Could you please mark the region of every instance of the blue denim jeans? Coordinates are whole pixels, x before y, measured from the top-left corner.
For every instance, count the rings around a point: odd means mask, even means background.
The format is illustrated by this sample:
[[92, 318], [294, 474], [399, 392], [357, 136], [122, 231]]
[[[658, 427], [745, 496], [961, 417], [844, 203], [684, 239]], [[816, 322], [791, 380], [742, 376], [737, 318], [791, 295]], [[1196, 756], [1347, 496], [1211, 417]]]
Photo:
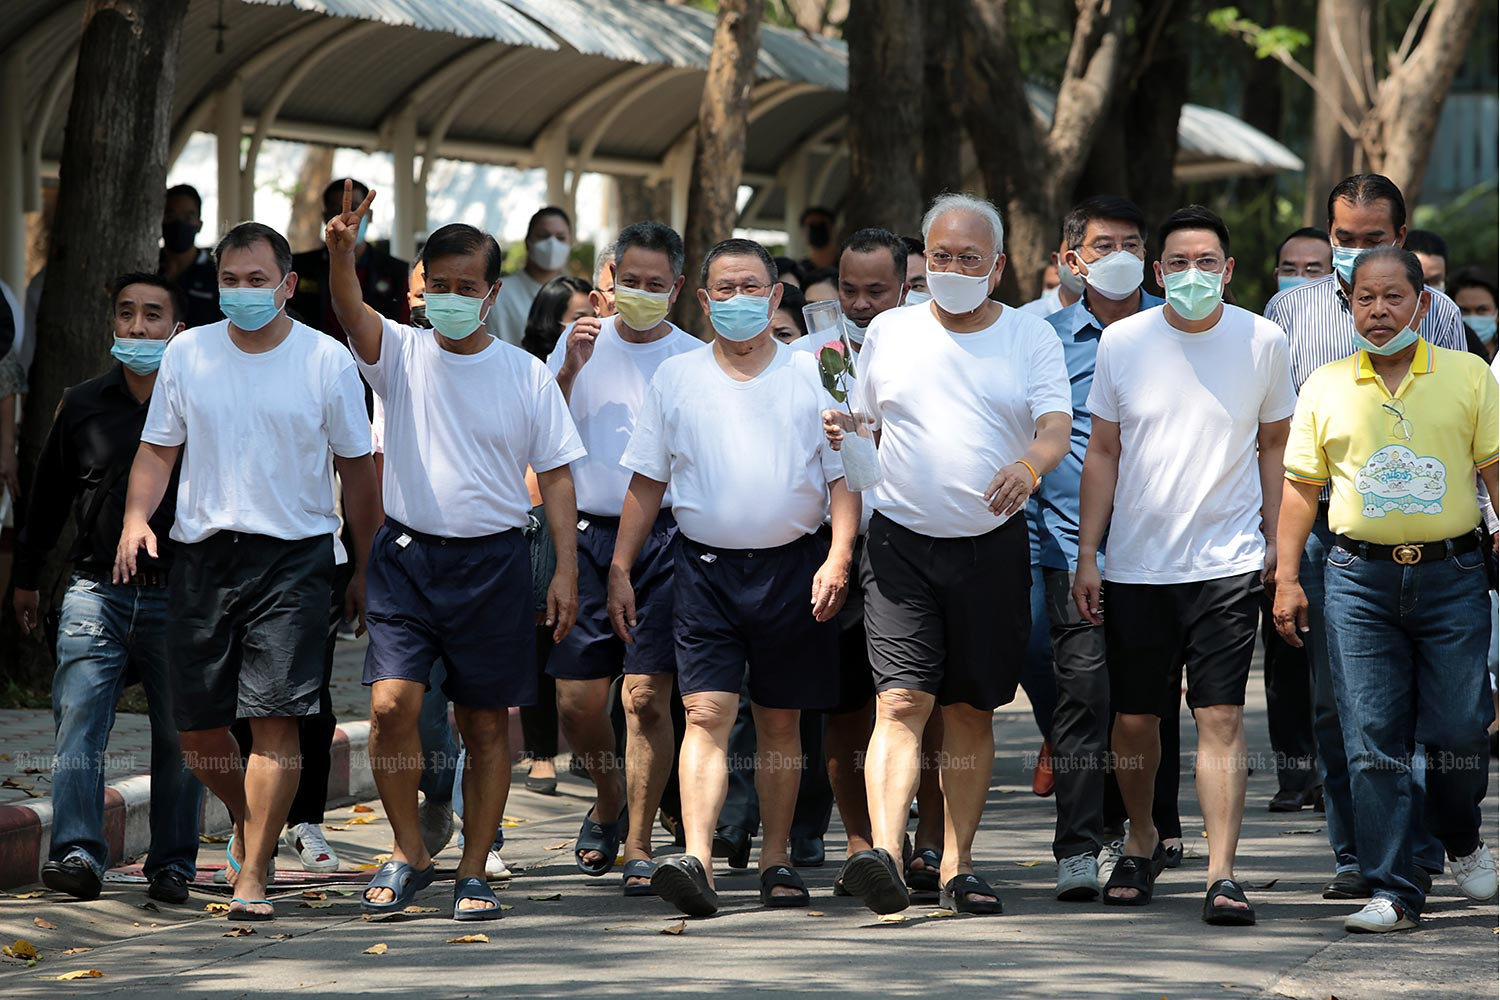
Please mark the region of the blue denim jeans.
[[441, 687], [447, 673], [440, 659], [434, 666], [429, 680], [430, 686], [424, 697], [418, 723], [423, 756], [423, 770], [419, 785], [420, 790], [426, 798], [436, 801], [451, 801], [454, 796], [458, 749], [449, 718], [449, 702]]
[[[1487, 728], [1494, 716], [1485, 664], [1489, 637], [1487, 584], [1480, 551], [1405, 567], [1391, 561], [1367, 560], [1336, 545], [1329, 550], [1325, 580], [1330, 666], [1348, 758], [1360, 868], [1378, 897], [1387, 897], [1419, 916], [1426, 898], [1410, 876], [1417, 859], [1412, 831], [1420, 812], [1427, 828], [1453, 857], [1469, 855], [1479, 844], [1480, 804], [1487, 790], [1489, 766]], [[1418, 797], [1415, 772], [1417, 743], [1426, 746], [1426, 797]]]
[[[1329, 638], [1325, 613], [1325, 573], [1330, 549], [1334, 547], [1334, 537], [1324, 513], [1320, 513], [1306, 543], [1299, 575], [1308, 602], [1309, 628], [1305, 641], [1314, 682], [1314, 733], [1325, 799], [1327, 835], [1334, 854], [1336, 873], [1360, 871], [1356, 840], [1354, 799], [1351, 794], [1349, 768], [1330, 667]], [[1424, 826], [1422, 802], [1425, 795], [1425, 769], [1422, 749], [1419, 745], [1414, 772], [1416, 804], [1411, 813], [1413, 827], [1411, 833], [1416, 863], [1431, 873], [1442, 872], [1444, 865], [1443, 847]]]
[[129, 666], [138, 669], [147, 696], [151, 733], [150, 847], [144, 866], [148, 878], [170, 868], [190, 880], [195, 877], [203, 788], [184, 763], [172, 711], [172, 691], [165, 660], [166, 588], [117, 586], [75, 574], [62, 602], [52, 695], [57, 743], [52, 785], [53, 813], [49, 861], [62, 861], [71, 856], [82, 857], [101, 878], [111, 859], [104, 832], [105, 754]]

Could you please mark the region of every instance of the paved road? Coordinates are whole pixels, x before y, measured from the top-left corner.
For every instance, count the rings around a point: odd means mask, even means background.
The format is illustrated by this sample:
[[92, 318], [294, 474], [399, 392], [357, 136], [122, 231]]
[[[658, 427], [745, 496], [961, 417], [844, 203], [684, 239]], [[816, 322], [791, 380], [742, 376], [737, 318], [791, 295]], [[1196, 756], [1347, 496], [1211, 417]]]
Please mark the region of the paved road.
[[[1185, 784], [1182, 803], [1189, 855], [1182, 869], [1164, 874], [1153, 906], [1140, 911], [1053, 902], [1050, 840], [1054, 805], [1031, 795], [1024, 754], [1037, 746], [1028, 713], [1014, 705], [995, 716], [1000, 758], [976, 852], [981, 871], [1003, 891], [1006, 916], [933, 918], [931, 907], [915, 907], [903, 923], [881, 923], [854, 902], [828, 892], [843, 852], [837, 831], [830, 837], [828, 866], [808, 873], [814, 896], [813, 910], [762, 911], [751, 874], [720, 876], [727, 906], [716, 918], [686, 921], [680, 935], [662, 934], [679, 920], [662, 901], [621, 898], [616, 877], [592, 880], [575, 873], [567, 846], [589, 801], [585, 785], [567, 777], [556, 799], [518, 790], [509, 805], [507, 861], [525, 868], [499, 896], [512, 908], [499, 923], [460, 925], [445, 917], [452, 886], [440, 882], [417, 900], [441, 912], [373, 926], [359, 918], [356, 896], [328, 895], [331, 906], [301, 908], [297, 891], [280, 901], [280, 918], [247, 937], [224, 937], [233, 925], [202, 912], [215, 895], [197, 891], [188, 907], [147, 910], [139, 887], [113, 887], [92, 904], [63, 902], [56, 896], [0, 899], [0, 938], [35, 943], [44, 959], [33, 967], [0, 966], [0, 991], [6, 998], [120, 995], [227, 999], [272, 992], [328, 996], [510, 997], [696, 995], [712, 991], [764, 995], [930, 996], [941, 991], [1024, 998], [1231, 998], [1266, 997], [1427, 1000], [1495, 996], [1497, 907], [1466, 902], [1444, 875], [1422, 930], [1390, 938], [1350, 938], [1340, 923], [1352, 906], [1319, 898], [1328, 854], [1319, 814], [1273, 815], [1264, 810], [1275, 780], [1263, 771], [1251, 778], [1251, 805], [1239, 868], [1262, 917], [1255, 929], [1214, 929], [1200, 923], [1206, 843], [1191, 786]], [[330, 835], [351, 869], [387, 849], [388, 831], [377, 802], [373, 813], [333, 810]], [[1251, 705], [1252, 750], [1266, 752], [1263, 705]], [[105, 977], [66, 983], [44, 979], [80, 969], [99, 969]], [[447, 940], [472, 931], [488, 934], [488, 944], [449, 944]], [[205, 866], [221, 862], [223, 845], [206, 844], [200, 859]], [[1494, 799], [1486, 805], [1487, 840], [1497, 842]], [[379, 957], [362, 953], [379, 942], [389, 949]], [[367, 876], [356, 870], [342, 876], [355, 886]], [[457, 854], [451, 846], [440, 860], [451, 866]], [[1184, 722], [1184, 744], [1192, 746], [1191, 724]], [[358, 814], [375, 822], [347, 825]]]

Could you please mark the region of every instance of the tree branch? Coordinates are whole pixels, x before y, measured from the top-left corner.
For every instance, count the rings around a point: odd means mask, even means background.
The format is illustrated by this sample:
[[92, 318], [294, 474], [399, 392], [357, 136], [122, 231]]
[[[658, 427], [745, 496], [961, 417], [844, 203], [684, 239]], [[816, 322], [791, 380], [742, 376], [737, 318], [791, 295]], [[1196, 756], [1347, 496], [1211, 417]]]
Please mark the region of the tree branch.
[[[1373, 105], [1375, 96], [1373, 92], [1367, 92], [1361, 76], [1357, 74], [1347, 51], [1344, 46], [1339, 32], [1331, 31], [1328, 36], [1331, 46], [1351, 93], [1362, 109], [1367, 110]], [[1364, 36], [1365, 48], [1369, 46], [1368, 31]], [[1319, 10], [1328, 10], [1325, 6]]]
[[1435, 0], [1424, 0], [1406, 30], [1401, 44], [1394, 58], [1398, 66], [1404, 63], [1410, 54], [1415, 43], [1420, 29], [1434, 5]]

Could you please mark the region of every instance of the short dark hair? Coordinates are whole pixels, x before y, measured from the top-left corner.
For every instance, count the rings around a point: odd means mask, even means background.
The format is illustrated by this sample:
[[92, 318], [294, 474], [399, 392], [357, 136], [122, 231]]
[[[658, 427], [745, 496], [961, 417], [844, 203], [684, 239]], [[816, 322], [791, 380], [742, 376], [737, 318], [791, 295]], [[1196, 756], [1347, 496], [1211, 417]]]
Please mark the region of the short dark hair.
[[1446, 265], [1448, 258], [1448, 247], [1446, 241], [1438, 233], [1427, 230], [1414, 229], [1408, 231], [1404, 243], [1404, 247], [1412, 252], [1441, 258]]
[[632, 247], [663, 253], [667, 257], [673, 278], [681, 276], [685, 262], [685, 251], [682, 237], [668, 225], [654, 221], [645, 221], [632, 224], [620, 232], [614, 243], [614, 261], [617, 269], [621, 266], [626, 250]]
[[799, 264], [792, 258], [785, 256], [777, 256], [772, 259], [777, 267], [778, 281], [790, 275], [800, 283], [802, 279], [802, 270]]
[[118, 302], [119, 297], [128, 286], [139, 284], [153, 286], [166, 292], [170, 302], [174, 322], [187, 322], [187, 307], [185, 295], [178, 283], [161, 275], [148, 272], [138, 271], [121, 274], [113, 281], [111, 287], [111, 299], [112, 305]]
[[341, 205], [344, 186], [346, 181], [352, 181], [354, 205], [358, 205], [369, 192], [369, 187], [358, 179], [350, 178], [340, 178], [333, 181], [326, 186], [322, 194], [322, 203], [326, 205], [331, 200], [337, 200]]
[[1215, 233], [1221, 245], [1221, 250], [1227, 257], [1230, 253], [1229, 232], [1222, 218], [1205, 206], [1193, 204], [1179, 209], [1170, 214], [1160, 225], [1157, 235], [1158, 247], [1163, 247], [1169, 235], [1180, 230], [1206, 230]]
[[876, 227], [869, 227], [857, 231], [844, 240], [840, 248], [840, 260], [844, 252], [867, 253], [886, 251], [891, 255], [898, 282], [904, 284], [906, 275], [907, 248], [902, 238], [888, 230]]
[[1069, 249], [1075, 250], [1082, 246], [1089, 222], [1104, 220], [1122, 221], [1133, 225], [1144, 241], [1147, 235], [1145, 216], [1136, 204], [1125, 198], [1109, 195], [1088, 197], [1071, 209], [1064, 218], [1062, 225], [1062, 240]]
[[770, 283], [774, 284], [779, 276], [776, 265], [769, 252], [759, 243], [750, 239], [731, 238], [715, 245], [705, 257], [700, 270], [699, 283], [706, 287], [710, 268], [713, 262], [722, 257], [731, 256], [747, 256], [756, 257], [762, 264], [766, 271]]
[[1377, 174], [1357, 174], [1344, 179], [1335, 186], [1330, 193], [1327, 204], [1328, 226], [1332, 230], [1335, 204], [1342, 199], [1356, 205], [1370, 204], [1379, 201], [1389, 202], [1394, 229], [1399, 230], [1406, 223], [1406, 208], [1404, 198], [1399, 188], [1387, 177]]
[[1402, 266], [1406, 277], [1414, 291], [1420, 295], [1425, 284], [1421, 263], [1414, 253], [1402, 247], [1384, 246], [1363, 251], [1356, 260], [1351, 271], [1351, 286], [1357, 283], [1359, 272], [1369, 265], [1384, 262], [1397, 262]]
[[1476, 267], [1470, 266], [1459, 271], [1448, 279], [1446, 283], [1446, 294], [1450, 297], [1456, 297], [1457, 293], [1468, 288], [1480, 288], [1486, 291], [1497, 305], [1500, 305], [1500, 294], [1494, 281], [1488, 277]]
[[439, 257], [459, 255], [465, 256], [485, 252], [485, 281], [491, 285], [500, 278], [502, 255], [498, 244], [492, 235], [471, 225], [463, 223], [451, 223], [440, 228], [431, 234], [422, 249], [420, 259], [426, 272], [430, 271], [431, 262]]
[[177, 197], [187, 197], [192, 199], [200, 216], [202, 212], [202, 196], [194, 186], [184, 183], [171, 186], [165, 191], [165, 201]]
[[778, 307], [778, 311], [786, 311], [792, 317], [802, 336], [806, 336], [808, 332], [805, 317], [802, 311], [807, 303], [804, 295], [801, 289], [791, 285], [784, 285], [781, 299]]
[[552, 279], [542, 286], [533, 301], [525, 324], [521, 347], [545, 362], [555, 346], [563, 327], [562, 317], [574, 294], [587, 294], [593, 290], [592, 284], [585, 279], [567, 275]]
[[799, 226], [805, 224], [808, 218], [813, 215], [818, 214], [826, 216], [830, 219], [835, 219], [836, 215], [833, 210], [824, 206], [816, 205], [812, 205], [804, 209], [799, 217]]
[[1279, 263], [1282, 252], [1287, 243], [1295, 239], [1316, 239], [1325, 244], [1331, 244], [1328, 232], [1311, 227], [1303, 227], [1289, 234], [1278, 244], [1275, 255], [1275, 259]]
[[917, 237], [903, 235], [900, 238], [907, 249], [908, 257], [915, 255], [922, 256], [925, 252], [925, 244], [921, 238]]
[[223, 256], [227, 250], [248, 249], [258, 242], [266, 242], [272, 250], [282, 277], [286, 276], [292, 269], [292, 253], [285, 237], [274, 229], [264, 224], [248, 220], [235, 226], [221, 238], [214, 251], [215, 269], [222, 267]]
[[569, 213], [564, 209], [558, 206], [548, 205], [537, 210], [528, 221], [526, 229], [526, 237], [530, 236], [537, 223], [550, 216], [555, 216], [562, 219], [571, 233], [573, 226]]

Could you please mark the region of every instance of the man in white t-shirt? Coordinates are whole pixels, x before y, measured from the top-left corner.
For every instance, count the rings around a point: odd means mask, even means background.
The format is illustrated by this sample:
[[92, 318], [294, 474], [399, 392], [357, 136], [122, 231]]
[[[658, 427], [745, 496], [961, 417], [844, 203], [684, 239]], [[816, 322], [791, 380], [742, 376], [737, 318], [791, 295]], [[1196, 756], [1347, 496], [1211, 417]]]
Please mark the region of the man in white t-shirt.
[[529, 219], [525, 240], [526, 258], [523, 268], [505, 277], [485, 319], [490, 335], [509, 344], [519, 345], [524, 335], [526, 321], [534, 300], [544, 285], [564, 272], [572, 247], [571, 219], [565, 210], [556, 206], [544, 206]]
[[[968, 195], [944, 195], [935, 200], [922, 222], [931, 303], [883, 312], [870, 324], [860, 356], [855, 408], [870, 416], [878, 433], [881, 476], [861, 569], [869, 650], [877, 695], [875, 727], [866, 761], [866, 781], [876, 848], [852, 855], [842, 873], [844, 887], [877, 913], [896, 912], [911, 903], [897, 860], [901, 855], [909, 805], [918, 786], [923, 730], [936, 705], [943, 719], [942, 786], [948, 820], [939, 874], [943, 905], [958, 912], [999, 913], [999, 895], [973, 871], [972, 844], [982, 814], [994, 757], [992, 710], [1013, 700], [1030, 625], [1029, 549], [1024, 516], [1016, 517], [1041, 479], [1067, 452], [1070, 422], [1068, 381], [1060, 342], [1047, 324], [990, 299], [1004, 270], [1003, 224], [993, 204]], [[841, 442], [848, 414], [825, 411], [830, 438]], [[1018, 655], [995, 658], [1005, 648]]]
[[[233, 228], [215, 249], [220, 307], [228, 320], [187, 330], [171, 341], [162, 360], [129, 486], [115, 571], [116, 582], [129, 582], [142, 548], [155, 557], [157, 544], [147, 520], [160, 503], [179, 454], [182, 462], [172, 538], [178, 545], [170, 581], [167, 653], [181, 746], [196, 775], [226, 806], [236, 825], [225, 857], [235, 891], [228, 916], [236, 920], [271, 920], [275, 911], [265, 897], [271, 857], [300, 780], [298, 719], [318, 713], [335, 564], [347, 558], [338, 539], [340, 523], [334, 504], [334, 469], [342, 480], [344, 508], [355, 537], [355, 574], [347, 592], [348, 610], [363, 617], [365, 560], [379, 510], [362, 385], [348, 352], [333, 340], [285, 315], [285, 306], [297, 286], [289, 246], [279, 232], [248, 221]], [[254, 746], [244, 770], [229, 727], [238, 718], [248, 719]]]
[[546, 621], [559, 641], [569, 632], [576, 611], [575, 502], [569, 463], [586, 454], [555, 382], [539, 360], [489, 335], [483, 319], [498, 290], [501, 251], [492, 236], [464, 223], [440, 227], [423, 248], [426, 314], [433, 330], [416, 329], [384, 318], [364, 304], [354, 263], [355, 236], [375, 193], [352, 211], [347, 187], [343, 211], [326, 225], [332, 301], [361, 371], [385, 406], [383, 492], [386, 520], [372, 541], [368, 616], [370, 637], [363, 682], [371, 688], [371, 764], [395, 840], [392, 855], [366, 887], [361, 910], [377, 918], [400, 913], [438, 871], [422, 840], [417, 798], [423, 758], [418, 724], [434, 661], [444, 662], [443, 688], [452, 703], [468, 761], [463, 785], [465, 838], [453, 894], [454, 920], [496, 920], [503, 914], [485, 879], [485, 863], [502, 818], [510, 779], [509, 708], [536, 702], [535, 619], [530, 550], [522, 535], [531, 507], [525, 470], [535, 469], [559, 561], [547, 595]]
[[[665, 319], [682, 289], [684, 252], [681, 236], [660, 222], [641, 222], [623, 229], [615, 244], [614, 317], [578, 319], [548, 358], [589, 455], [573, 464], [578, 500], [578, 574], [579, 608], [577, 625], [549, 657], [546, 671], [556, 679], [559, 720], [573, 754], [585, 761], [598, 793], [573, 848], [582, 872], [598, 877], [612, 869], [623, 839], [625, 861], [623, 883], [625, 895], [651, 895], [651, 836], [657, 811], [671, 768], [674, 733], [669, 709], [676, 663], [672, 635], [673, 567], [677, 529], [667, 499], [632, 567], [638, 624], [632, 644], [626, 645], [611, 629], [607, 608], [608, 576], [631, 472], [620, 464], [654, 373], [670, 357], [704, 349], [703, 343]], [[609, 700], [612, 679], [621, 673], [626, 725], [625, 758], [632, 763], [622, 779], [615, 765], [616, 739]]]
[[[734, 238], [716, 245], [705, 258], [698, 299], [716, 334], [712, 345], [662, 362], [652, 380], [620, 464], [634, 472], [624, 502], [616, 549], [609, 570], [608, 609], [615, 632], [627, 643], [636, 642], [643, 624], [631, 575], [668, 490], [679, 531], [673, 574], [676, 663], [687, 723], [679, 769], [687, 854], [659, 860], [650, 882], [659, 895], [691, 915], [711, 915], [718, 905], [710, 868], [714, 833], [727, 791], [726, 747], [746, 675], [757, 728], [757, 780], [764, 833], [760, 855], [760, 899], [770, 907], [805, 906], [810, 900], [804, 883], [788, 863], [788, 839], [801, 771], [800, 711], [832, 707], [837, 697], [835, 616], [843, 602], [861, 500], [844, 488], [842, 464], [823, 440], [819, 417], [825, 396], [813, 358], [774, 340], [771, 320], [782, 293], [771, 256], [756, 242]], [[831, 507], [832, 542], [821, 541], [818, 531]]]
[[[1218, 215], [1191, 205], [1170, 215], [1160, 227], [1157, 277], [1165, 289], [1166, 304], [1117, 321], [1100, 343], [1089, 400], [1093, 427], [1082, 471], [1075, 604], [1089, 623], [1104, 625], [1114, 722], [1115, 773], [1130, 822], [1123, 854], [1104, 889], [1106, 905], [1147, 905], [1166, 857], [1152, 819], [1153, 783], [1160, 756], [1159, 722], [1168, 711], [1175, 716], [1180, 679], [1186, 667], [1187, 701], [1198, 727], [1197, 780], [1210, 854], [1203, 919], [1210, 924], [1252, 925], [1256, 917], [1233, 873], [1247, 780], [1243, 710], [1264, 582], [1274, 570], [1284, 448], [1295, 403], [1285, 338], [1273, 323], [1221, 300], [1233, 271], [1227, 228]], [[1096, 557], [1107, 528], [1108, 554], [1103, 585]]]

